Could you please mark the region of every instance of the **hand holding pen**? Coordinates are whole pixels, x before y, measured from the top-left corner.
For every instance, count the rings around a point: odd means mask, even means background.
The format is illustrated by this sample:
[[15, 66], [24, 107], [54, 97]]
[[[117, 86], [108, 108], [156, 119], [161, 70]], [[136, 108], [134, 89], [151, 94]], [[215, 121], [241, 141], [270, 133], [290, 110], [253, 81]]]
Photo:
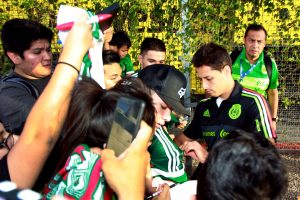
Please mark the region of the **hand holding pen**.
[[[166, 186], [163, 186], [163, 188], [158, 190], [158, 191], [152, 194], [145, 198], [146, 200], [150, 199], [154, 199], [153, 198], [158, 196], [159, 195], [163, 195]], [[176, 186], [177, 184], [175, 183], [173, 184], [169, 186], [168, 185], [169, 189], [167, 189], [167, 194], [164, 195], [164, 197], [158, 199], [162, 199], [167, 200], [165, 199], [170, 199], [170, 195], [169, 190], [170, 189]]]

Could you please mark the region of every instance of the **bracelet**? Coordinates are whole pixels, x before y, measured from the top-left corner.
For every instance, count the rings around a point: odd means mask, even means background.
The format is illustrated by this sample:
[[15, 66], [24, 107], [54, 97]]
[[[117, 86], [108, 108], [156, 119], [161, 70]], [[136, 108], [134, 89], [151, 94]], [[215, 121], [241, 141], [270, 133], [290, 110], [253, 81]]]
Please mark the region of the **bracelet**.
[[64, 64], [69, 66], [76, 70], [76, 71], [79, 75], [80, 72], [76, 67], [69, 63], [61, 61], [57, 62], [57, 64]]

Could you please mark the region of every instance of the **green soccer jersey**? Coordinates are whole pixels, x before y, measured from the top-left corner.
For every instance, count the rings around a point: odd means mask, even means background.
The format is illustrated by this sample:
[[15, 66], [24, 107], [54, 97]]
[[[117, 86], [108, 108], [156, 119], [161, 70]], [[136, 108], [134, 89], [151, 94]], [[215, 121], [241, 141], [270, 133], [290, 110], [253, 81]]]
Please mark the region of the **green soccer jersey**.
[[124, 58], [121, 59], [120, 64], [120, 65], [122, 69], [122, 73], [121, 75], [122, 77], [126, 77], [126, 75], [130, 75], [130, 74], [134, 73], [134, 69], [133, 64], [129, 55], [128, 53]]
[[170, 121], [166, 123], [167, 130], [170, 131], [170, 130], [175, 123], [175, 125], [180, 122], [178, 118], [175, 116], [173, 112], [171, 112], [171, 120]]
[[266, 91], [268, 88], [272, 89], [276, 89], [278, 86], [278, 70], [275, 62], [272, 58], [272, 75], [270, 80], [269, 78], [266, 67], [264, 61], [264, 53], [262, 52], [256, 63], [255, 63], [251, 65], [247, 59], [246, 56], [246, 51], [244, 47], [241, 53], [233, 64], [232, 67], [232, 75], [233, 79], [238, 81], [243, 87], [253, 90], [261, 94], [266, 97], [267, 97]]
[[148, 150], [150, 154], [151, 158], [151, 173], [152, 177], [159, 177], [165, 180], [170, 180], [174, 182], [180, 183], [184, 182], [188, 180], [187, 175], [184, 168], [183, 157], [183, 152], [173, 141], [165, 130], [161, 127], [156, 130], [154, 137], [153, 135], [152, 143], [149, 147]]

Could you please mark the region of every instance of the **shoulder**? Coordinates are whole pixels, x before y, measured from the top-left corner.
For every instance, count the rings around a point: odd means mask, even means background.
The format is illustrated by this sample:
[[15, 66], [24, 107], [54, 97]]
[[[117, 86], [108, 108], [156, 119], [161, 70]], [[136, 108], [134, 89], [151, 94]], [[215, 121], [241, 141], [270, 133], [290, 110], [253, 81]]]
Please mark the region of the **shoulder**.
[[155, 130], [155, 135], [160, 134], [164, 134], [164, 131], [162, 127], [160, 127]]
[[123, 57], [129, 60], [131, 60], [131, 56], [128, 54], [125, 55], [127, 56]]
[[8, 86], [12, 85], [16, 87], [21, 87], [23, 86], [24, 88], [24, 84], [23, 83], [28, 81], [20, 76], [12, 75], [7, 75], [9, 76], [2, 77], [0, 83], [1, 85]]
[[39, 91], [34, 84], [33, 84], [29, 81], [19, 76], [9, 76], [2, 79], [1, 78], [0, 87], [0, 93], [11, 96], [25, 95], [32, 96], [35, 98], [37, 98], [38, 97], [40, 92]]
[[273, 69], [279, 70], [277, 68], [277, 64], [274, 58], [270, 57], [270, 61]]
[[241, 91], [241, 96], [242, 96], [246, 98], [252, 99], [258, 97], [262, 97], [262, 95], [255, 91], [250, 89], [246, 88], [243, 87]]
[[214, 101], [215, 103], [214, 98], [206, 98], [201, 100], [200, 100], [197, 105], [196, 109], [201, 109], [201, 108], [213, 103]]
[[272, 67], [276, 67], [276, 62], [274, 58], [271, 54], [266, 51], [263, 51], [263, 56], [264, 54], [263, 59], [263, 60], [266, 65], [270, 65]]
[[89, 166], [94, 166], [95, 162], [96, 164], [100, 158], [101, 157], [97, 154], [93, 153], [89, 147], [90, 146], [84, 145], [86, 144], [81, 144], [76, 147], [70, 155], [68, 159], [69, 162], [65, 163], [68, 165], [79, 165], [83, 162], [88, 163], [90, 163]]
[[162, 138], [163, 140], [167, 139], [171, 140], [171, 137], [170, 139], [169, 134], [166, 127], [159, 127], [161, 128], [157, 128], [155, 131], [155, 133], [153, 137], [153, 141], [155, 141], [155, 139], [157, 139]]
[[234, 50], [230, 53], [230, 56], [232, 61], [232, 65], [234, 65], [240, 56], [242, 54], [243, 50], [236, 50], [238, 49]]
[[26, 83], [19, 81], [19, 78], [9, 78], [5, 77], [5, 78], [1, 80], [0, 85], [0, 94], [3, 93], [6, 95], [14, 94], [24, 91], [22, 92], [26, 92], [27, 88], [26, 87]]
[[261, 109], [262, 105], [264, 107], [268, 107], [266, 99], [259, 93], [255, 91], [245, 88], [242, 89], [241, 97], [243, 98], [244, 104], [255, 105], [260, 107]]
[[236, 58], [240, 55], [242, 51], [240, 50], [233, 50], [230, 54], [231, 59], [232, 58]]
[[126, 55], [126, 56], [121, 59], [121, 62], [131, 62], [131, 58], [129, 54]]

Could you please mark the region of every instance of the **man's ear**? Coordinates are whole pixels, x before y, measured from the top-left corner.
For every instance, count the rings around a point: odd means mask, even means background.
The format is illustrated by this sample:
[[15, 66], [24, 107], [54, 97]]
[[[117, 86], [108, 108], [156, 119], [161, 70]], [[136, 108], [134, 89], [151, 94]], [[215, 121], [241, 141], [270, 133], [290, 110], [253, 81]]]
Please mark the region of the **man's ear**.
[[223, 72], [227, 75], [225, 76], [230, 76], [231, 77], [232, 76], [231, 71], [231, 67], [229, 65], [225, 65], [223, 69]]
[[138, 59], [140, 64], [141, 64], [143, 58], [142, 55], [138, 55]]
[[23, 59], [16, 53], [12, 52], [7, 52], [7, 55], [15, 65], [17, 65], [21, 63]]

